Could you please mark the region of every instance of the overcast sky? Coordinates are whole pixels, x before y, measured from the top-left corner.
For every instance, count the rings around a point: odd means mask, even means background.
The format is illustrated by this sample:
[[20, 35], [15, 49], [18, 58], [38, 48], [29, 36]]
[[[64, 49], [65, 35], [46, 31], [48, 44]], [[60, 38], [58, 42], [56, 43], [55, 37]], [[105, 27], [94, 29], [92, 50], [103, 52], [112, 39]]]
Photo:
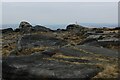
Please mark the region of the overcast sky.
[[119, 2], [119, 0], [0, 0], [3, 2]]
[[114, 24], [115, 22], [117, 25], [118, 19], [118, 7], [117, 2], [73, 2], [75, 3], [71, 2], [53, 2], [49, 3], [51, 2], [44, 3], [46, 2], [18, 2], [20, 3], [14, 2], [3, 2], [2, 7], [2, 18], [3, 24], [18, 24], [19, 22], [24, 20], [29, 22], [33, 24], [66, 24], [73, 23], [77, 21], [79, 23], [110, 23]]

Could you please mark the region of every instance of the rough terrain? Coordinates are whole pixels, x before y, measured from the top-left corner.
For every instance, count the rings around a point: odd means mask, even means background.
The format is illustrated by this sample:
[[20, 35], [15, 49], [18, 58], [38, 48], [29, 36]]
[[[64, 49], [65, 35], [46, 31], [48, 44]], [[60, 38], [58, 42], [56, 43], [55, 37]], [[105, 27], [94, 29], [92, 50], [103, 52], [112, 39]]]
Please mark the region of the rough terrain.
[[[112, 78], [117, 79], [119, 74], [118, 61], [119, 58], [118, 53], [119, 44], [116, 45], [116, 43], [119, 43], [119, 40], [116, 41], [116, 38], [118, 39], [119, 37], [118, 33], [111, 34], [111, 33], [105, 34], [100, 32], [101, 30], [104, 31], [103, 29], [98, 29], [100, 33], [94, 29], [90, 29], [79, 25], [73, 24], [68, 25], [65, 29], [52, 30], [43, 26], [38, 26], [40, 25], [33, 26], [30, 24], [26, 22], [21, 22], [19, 28], [15, 29], [16, 30], [8, 29], [2, 30], [3, 35], [2, 36], [1, 41], [2, 39], [2, 57], [3, 55], [2, 62], [2, 68], [3, 66], [2, 73], [2, 78], [5, 80], [22, 80], [20, 79], [31, 80], [36, 79], [36, 80], [53, 78], [58, 79], [70, 78], [77, 79], [86, 79], [107, 78]], [[105, 44], [106, 39], [108, 39], [109, 43], [110, 44]], [[115, 41], [110, 41], [110, 38], [115, 38]], [[96, 31], [98, 33], [90, 33], [91, 30], [93, 30], [92, 32]]]

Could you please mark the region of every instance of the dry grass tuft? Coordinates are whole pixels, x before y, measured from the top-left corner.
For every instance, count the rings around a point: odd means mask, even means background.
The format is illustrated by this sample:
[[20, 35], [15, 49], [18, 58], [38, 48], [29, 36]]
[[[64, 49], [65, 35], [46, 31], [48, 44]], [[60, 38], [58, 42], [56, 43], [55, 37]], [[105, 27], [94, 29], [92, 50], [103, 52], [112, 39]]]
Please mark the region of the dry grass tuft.
[[112, 65], [114, 64], [110, 65], [112, 64], [106, 65], [101, 64], [100, 66], [100, 64], [97, 66], [102, 67], [105, 69], [101, 72], [97, 74], [99, 75], [97, 75], [93, 78], [118, 78], [118, 76], [119, 70], [117, 65]]

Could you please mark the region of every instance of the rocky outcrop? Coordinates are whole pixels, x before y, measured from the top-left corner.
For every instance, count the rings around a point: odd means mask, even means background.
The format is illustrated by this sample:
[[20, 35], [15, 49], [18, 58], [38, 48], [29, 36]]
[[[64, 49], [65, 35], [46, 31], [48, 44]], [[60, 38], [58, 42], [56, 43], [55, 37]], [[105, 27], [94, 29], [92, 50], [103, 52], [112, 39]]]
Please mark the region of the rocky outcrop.
[[75, 24], [71, 24], [67, 26], [66, 29], [68, 31], [69, 31], [74, 34], [78, 36], [83, 36], [86, 32], [86, 28], [80, 25]]
[[[54, 31], [50, 29], [40, 25], [33, 26], [29, 23], [25, 21], [24, 21], [20, 23], [19, 27], [20, 31], [25, 33], [26, 31], [26, 33], [33, 32], [39, 32], [37, 31], [43, 32], [47, 32]], [[19, 30], [17, 29], [14, 31], [17, 32]]]
[[32, 26], [31, 24], [25, 21], [22, 21], [19, 26], [20, 31], [24, 34], [25, 33], [30, 33]]
[[83, 29], [84, 27], [79, 25], [73, 24], [71, 24], [67, 26], [66, 29], [67, 30], [79, 29]]
[[52, 31], [52, 30], [43, 26], [37, 25], [33, 27], [32, 30], [32, 31], [36, 31], [47, 32]]
[[12, 28], [8, 28], [6, 29], [2, 29], [2, 33], [9, 33], [13, 32], [13, 29]]

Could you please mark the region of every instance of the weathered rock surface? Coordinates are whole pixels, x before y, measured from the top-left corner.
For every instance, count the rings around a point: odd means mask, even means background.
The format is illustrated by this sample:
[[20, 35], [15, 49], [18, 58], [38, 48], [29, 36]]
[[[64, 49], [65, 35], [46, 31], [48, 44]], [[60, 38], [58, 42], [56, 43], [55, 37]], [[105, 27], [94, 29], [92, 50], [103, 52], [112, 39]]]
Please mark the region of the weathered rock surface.
[[97, 47], [88, 45], [78, 45], [76, 46], [78, 49], [82, 49], [89, 52], [96, 54], [104, 55], [105, 56], [117, 58], [118, 56], [118, 51], [112, 50], [105, 48], [101, 47]]
[[62, 46], [63, 46], [67, 44], [67, 42], [53, 37], [40, 35], [39, 34], [37, 35], [24, 35], [20, 40], [18, 45], [22, 48], [36, 47], [51, 47], [49, 46], [53, 47], [57, 46], [55, 47], [59, 46], [57, 47]]
[[23, 79], [30, 80], [36, 79], [37, 80], [44, 79], [48, 79], [52, 78], [59, 79], [69, 78], [82, 79], [80, 78], [90, 79], [94, 76], [99, 72], [101, 71], [101, 69], [96, 67], [96, 66], [89, 65], [83, 64], [74, 64], [63, 62], [52, 60], [47, 60], [48, 57], [49, 59], [49, 57], [39, 53], [37, 53], [27, 56], [21, 56], [17, 57], [13, 56], [10, 56], [6, 58], [3, 58], [3, 66], [2, 64], [3, 69], [2, 71], [3, 75], [3, 79], [8, 80], [19, 80]]

